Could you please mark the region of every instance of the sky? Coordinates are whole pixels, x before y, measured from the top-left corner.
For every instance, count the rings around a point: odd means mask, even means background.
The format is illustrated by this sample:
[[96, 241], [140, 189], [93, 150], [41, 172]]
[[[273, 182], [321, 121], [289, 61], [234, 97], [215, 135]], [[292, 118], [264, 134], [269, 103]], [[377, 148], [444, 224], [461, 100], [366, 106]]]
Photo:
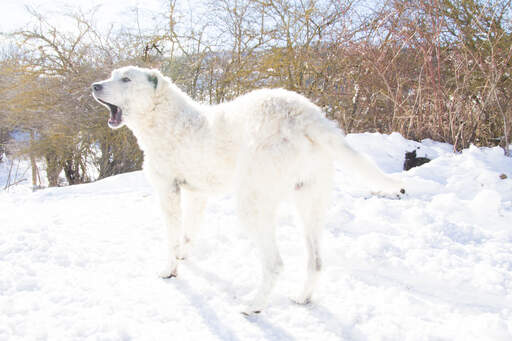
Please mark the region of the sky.
[[165, 6], [166, 0], [111, 0], [107, 1], [91, 0], [58, 0], [54, 1], [42, 0], [2, 0], [0, 4], [0, 32], [9, 32], [30, 23], [32, 17], [27, 13], [26, 8], [28, 6], [37, 10], [38, 12], [45, 13], [54, 26], [61, 28], [66, 28], [66, 21], [54, 14], [58, 12], [73, 11], [79, 8], [85, 12], [97, 7], [98, 9], [95, 17], [100, 25], [121, 24], [130, 25], [135, 16], [134, 12], [134, 8], [139, 8], [142, 13], [150, 17], [152, 13], [161, 12]]

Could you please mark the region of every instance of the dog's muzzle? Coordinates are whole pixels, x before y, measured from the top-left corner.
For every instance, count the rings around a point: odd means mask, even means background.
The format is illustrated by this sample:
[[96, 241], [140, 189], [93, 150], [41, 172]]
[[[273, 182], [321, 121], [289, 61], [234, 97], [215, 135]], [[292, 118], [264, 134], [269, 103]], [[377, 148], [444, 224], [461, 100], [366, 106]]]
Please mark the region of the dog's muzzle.
[[110, 117], [108, 121], [108, 126], [114, 129], [120, 127], [122, 122], [122, 109], [114, 104], [107, 102], [101, 99], [101, 93], [103, 90], [103, 85], [98, 83], [92, 84], [93, 97], [99, 102], [109, 108], [110, 112]]

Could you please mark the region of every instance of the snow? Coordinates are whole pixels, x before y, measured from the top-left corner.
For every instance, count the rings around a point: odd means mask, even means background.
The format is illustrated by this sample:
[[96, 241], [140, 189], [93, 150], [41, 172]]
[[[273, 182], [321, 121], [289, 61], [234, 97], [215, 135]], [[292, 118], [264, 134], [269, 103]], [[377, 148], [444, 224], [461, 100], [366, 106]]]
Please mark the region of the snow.
[[[32, 188], [30, 187], [31, 173], [30, 162], [27, 160], [12, 159], [4, 155], [4, 157], [0, 163], [0, 196], [2, 190], [6, 190], [9, 192], [21, 192], [26, 193], [32, 191]], [[17, 183], [15, 184], [19, 184], [10, 186], [9, 185]]]
[[[211, 199], [196, 247], [188, 259], [180, 265], [178, 279], [163, 280], [156, 275], [165, 261], [165, 230], [153, 192], [141, 172], [123, 174], [90, 184], [36, 191], [14, 190], [0, 193], [0, 340], [429, 340], [512, 340], [512, 159], [504, 157], [501, 148], [471, 148], [454, 154], [450, 145], [427, 140], [420, 143], [406, 140], [398, 134], [385, 135], [375, 134], [348, 134], [348, 141], [357, 149], [367, 154], [385, 171], [405, 181], [409, 195], [401, 201], [373, 196], [360, 184], [338, 170], [324, 238], [324, 272], [310, 306], [295, 305], [289, 298], [300, 291], [305, 270], [305, 258], [301, 232], [295, 226], [294, 215], [289, 205], [284, 205], [278, 218], [278, 234], [285, 270], [272, 296], [268, 309], [259, 315], [248, 318], [239, 313], [251, 297], [259, 278], [258, 260], [249, 240], [238, 226], [232, 198], [228, 196]], [[431, 162], [407, 172], [401, 172], [404, 153], [418, 147], [418, 155], [433, 158]]]

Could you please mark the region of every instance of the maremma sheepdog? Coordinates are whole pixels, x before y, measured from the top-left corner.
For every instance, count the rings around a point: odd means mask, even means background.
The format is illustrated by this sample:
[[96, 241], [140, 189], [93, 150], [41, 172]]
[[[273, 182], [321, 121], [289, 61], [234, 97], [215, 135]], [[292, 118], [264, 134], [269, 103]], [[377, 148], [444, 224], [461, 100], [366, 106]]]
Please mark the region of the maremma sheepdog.
[[343, 132], [331, 121], [326, 118], [319, 107], [297, 93], [281, 89], [264, 89], [253, 91], [232, 101], [213, 106], [197, 103], [158, 71], [130, 66], [114, 70], [110, 78], [92, 85], [94, 98], [110, 110], [109, 126], [114, 129], [126, 125], [134, 134], [145, 156], [144, 170], [158, 196], [168, 230], [168, 261], [160, 276], [167, 278], [177, 276], [178, 260], [184, 258], [201, 222], [208, 195], [229, 192], [235, 195], [239, 219], [259, 251], [262, 267], [262, 280], [254, 298], [245, 310], [245, 314], [259, 313], [264, 308], [283, 266], [276, 242], [275, 219], [277, 208], [283, 199], [292, 199], [296, 205], [298, 214], [303, 226], [308, 256], [306, 281], [300, 295], [295, 299], [297, 303], [309, 303], [322, 267], [320, 239], [333, 184], [334, 161], [338, 159], [340, 166], [350, 167], [375, 191], [396, 197], [404, 193], [400, 182], [382, 173], [373, 163], [350, 147], [345, 141]]

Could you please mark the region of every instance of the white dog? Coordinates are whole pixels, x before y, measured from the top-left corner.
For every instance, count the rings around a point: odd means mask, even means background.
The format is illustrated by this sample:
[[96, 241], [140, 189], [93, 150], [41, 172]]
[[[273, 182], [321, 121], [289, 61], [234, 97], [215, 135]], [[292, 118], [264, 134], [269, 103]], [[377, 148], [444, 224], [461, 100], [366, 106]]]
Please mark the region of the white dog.
[[320, 237], [333, 183], [333, 162], [336, 158], [344, 165], [354, 169], [379, 191], [395, 195], [404, 192], [399, 182], [385, 175], [368, 160], [356, 152], [345, 142], [343, 132], [324, 116], [318, 107], [299, 94], [281, 89], [264, 89], [251, 92], [232, 101], [214, 106], [203, 105], [195, 102], [158, 71], [133, 67], [126, 67], [113, 71], [110, 79], [92, 85], [94, 97], [112, 111], [108, 123], [112, 129], [126, 125], [132, 130], [145, 156], [144, 169], [158, 195], [168, 230], [168, 262], [161, 275], [165, 278], [177, 276], [177, 259], [184, 257], [188, 246], [194, 240], [209, 194], [230, 191], [235, 192], [239, 219], [246, 228], [260, 252], [263, 270], [262, 283], [254, 299], [244, 313], [259, 313], [264, 307], [283, 265], [276, 243], [274, 220], [279, 203], [286, 198], [293, 198], [304, 227], [308, 255], [306, 283], [296, 302], [309, 303], [322, 266], [320, 251]]

